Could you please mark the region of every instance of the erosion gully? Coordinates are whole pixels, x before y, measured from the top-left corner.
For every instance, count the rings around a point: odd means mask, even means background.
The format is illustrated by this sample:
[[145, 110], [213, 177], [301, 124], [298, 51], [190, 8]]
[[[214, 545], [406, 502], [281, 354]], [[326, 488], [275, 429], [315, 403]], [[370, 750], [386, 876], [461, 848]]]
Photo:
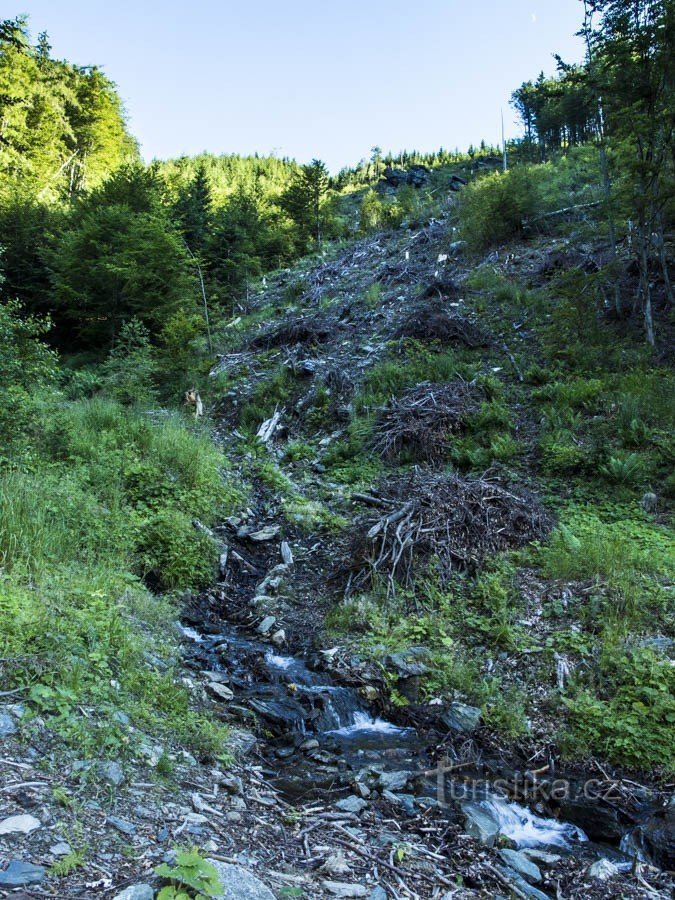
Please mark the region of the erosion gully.
[[222, 681], [234, 694], [230, 707], [240, 714], [263, 723], [262, 751], [265, 759], [268, 779], [283, 799], [297, 807], [324, 799], [362, 779], [365, 773], [381, 773], [381, 784], [397, 792], [402, 816], [413, 815], [416, 805], [439, 806], [451, 817], [470, 815], [473, 820], [484, 820], [518, 848], [534, 848], [547, 852], [587, 857], [590, 863], [600, 857], [610, 858], [620, 870], [629, 871], [635, 858], [645, 860], [635, 827], [627, 829], [619, 847], [595, 843], [575, 824], [533, 813], [532, 809], [511, 800], [495, 787], [499, 772], [487, 781], [484, 768], [475, 774], [465, 768], [456, 776], [439, 772], [429, 738], [415, 729], [401, 727], [378, 716], [353, 687], [337, 683], [330, 674], [312, 666], [308, 659], [286, 655], [242, 628], [226, 624], [216, 633], [204, 633], [184, 624], [188, 663]]

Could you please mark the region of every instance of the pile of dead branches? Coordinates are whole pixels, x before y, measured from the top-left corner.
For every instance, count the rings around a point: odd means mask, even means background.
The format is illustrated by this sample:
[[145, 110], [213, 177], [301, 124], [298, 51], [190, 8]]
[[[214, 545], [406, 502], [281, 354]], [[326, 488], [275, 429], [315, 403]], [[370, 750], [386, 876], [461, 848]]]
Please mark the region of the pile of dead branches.
[[552, 520], [535, 496], [522, 489], [514, 491], [484, 479], [465, 479], [456, 475], [443, 475], [417, 470], [408, 476], [392, 479], [371, 496], [362, 494], [359, 499], [376, 507], [378, 511], [357, 520], [357, 533], [352, 546], [353, 567], [348, 590], [364, 590], [375, 580], [385, 579], [389, 593], [394, 594], [397, 586], [411, 587], [416, 577], [428, 570], [432, 563], [441, 583], [446, 582], [454, 571], [473, 571], [487, 555], [542, 538], [551, 530]]
[[389, 462], [402, 461], [426, 462], [432, 464], [439, 464], [446, 461], [451, 437], [464, 427], [467, 417], [478, 409], [481, 392], [475, 385], [462, 379], [458, 379], [450, 383], [440, 384], [426, 382], [418, 384], [399, 398], [392, 400], [379, 416], [371, 447], [381, 458]]
[[334, 330], [335, 326], [333, 322], [321, 316], [307, 316], [290, 320], [275, 328], [264, 332], [253, 339], [250, 345], [252, 349], [268, 349], [280, 347], [290, 347], [298, 345], [309, 346], [325, 343], [330, 337]]
[[484, 331], [465, 317], [450, 313], [438, 306], [421, 306], [411, 313], [398, 330], [395, 336], [399, 338], [411, 338], [424, 341], [429, 340], [437, 340], [443, 343], [458, 342], [472, 349], [490, 345], [490, 339]]

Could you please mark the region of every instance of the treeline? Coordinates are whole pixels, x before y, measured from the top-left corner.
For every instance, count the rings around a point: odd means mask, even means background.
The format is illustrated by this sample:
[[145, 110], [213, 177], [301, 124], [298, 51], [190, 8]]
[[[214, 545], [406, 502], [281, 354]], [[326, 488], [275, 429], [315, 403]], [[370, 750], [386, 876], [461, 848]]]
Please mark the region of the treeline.
[[95, 360], [104, 358], [118, 342], [124, 324], [134, 320], [151, 343], [168, 352], [205, 341], [208, 313], [230, 312], [246, 293], [252, 280], [267, 271], [289, 264], [325, 239], [346, 235], [349, 226], [340, 216], [326, 167], [318, 159], [303, 167], [288, 159], [207, 155], [144, 165], [127, 129], [123, 107], [113, 83], [97, 67], [81, 67], [52, 58], [45, 33], [32, 44], [25, 17], [0, 22], [0, 299], [5, 302], [19, 301], [26, 314], [52, 318], [50, 338], [61, 350]]
[[[602, 214], [608, 234], [612, 256], [616, 264], [618, 240], [624, 239], [632, 253], [640, 279], [632, 307], [641, 309], [648, 343], [655, 343], [653, 308], [655, 283], [671, 309], [674, 301], [666, 247], [675, 212], [675, 5], [674, 0], [583, 0], [584, 22], [580, 33], [586, 44], [585, 64], [571, 67], [558, 58], [558, 76], [525, 82], [513, 93], [512, 102], [522, 118], [525, 131], [523, 149], [527, 158], [542, 161], [582, 143], [594, 142], [597, 146], [602, 185]], [[615, 273], [612, 300], [619, 315], [624, 313], [620, 279]]]

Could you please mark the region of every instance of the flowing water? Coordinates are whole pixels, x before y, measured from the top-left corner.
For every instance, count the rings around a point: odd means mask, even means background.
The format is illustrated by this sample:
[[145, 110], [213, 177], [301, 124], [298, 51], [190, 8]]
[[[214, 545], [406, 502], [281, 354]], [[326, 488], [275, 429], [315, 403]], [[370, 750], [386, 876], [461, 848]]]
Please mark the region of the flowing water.
[[[327, 673], [314, 671], [300, 658], [280, 654], [265, 643], [232, 628], [216, 635], [204, 635], [193, 628], [182, 627], [183, 634], [192, 644], [192, 658], [203, 669], [223, 673], [235, 694], [235, 702], [256, 712], [275, 736], [270, 742], [279, 758], [279, 776], [272, 781], [289, 799], [312, 799], [320, 795], [323, 784], [320, 767], [305, 755], [294, 753], [301, 742], [310, 738], [318, 740], [319, 748], [354, 774], [367, 767], [377, 772], [407, 771], [413, 774], [418, 786], [417, 794], [433, 803], [437, 795], [437, 770], [432, 769], [425, 742], [415, 729], [402, 728], [374, 714], [353, 688], [337, 684]], [[558, 852], [577, 852], [589, 840], [581, 829], [569, 823], [537, 815], [525, 806], [511, 801], [493, 790], [483, 780], [467, 794], [464, 782], [450, 783], [453, 799], [464, 797], [498, 824], [499, 833], [512, 840], [517, 847], [548, 849]], [[293, 755], [292, 767], [284, 760]]]

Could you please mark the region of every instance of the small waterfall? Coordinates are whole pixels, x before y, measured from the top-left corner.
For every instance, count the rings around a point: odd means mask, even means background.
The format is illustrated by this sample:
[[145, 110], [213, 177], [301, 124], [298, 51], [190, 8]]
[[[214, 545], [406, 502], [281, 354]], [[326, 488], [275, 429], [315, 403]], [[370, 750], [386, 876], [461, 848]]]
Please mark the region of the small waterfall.
[[524, 847], [553, 846], [570, 849], [573, 844], [588, 841], [586, 834], [575, 825], [548, 818], [539, 817], [524, 806], [493, 796], [478, 803], [498, 822], [500, 833], [513, 840], [518, 848]]

